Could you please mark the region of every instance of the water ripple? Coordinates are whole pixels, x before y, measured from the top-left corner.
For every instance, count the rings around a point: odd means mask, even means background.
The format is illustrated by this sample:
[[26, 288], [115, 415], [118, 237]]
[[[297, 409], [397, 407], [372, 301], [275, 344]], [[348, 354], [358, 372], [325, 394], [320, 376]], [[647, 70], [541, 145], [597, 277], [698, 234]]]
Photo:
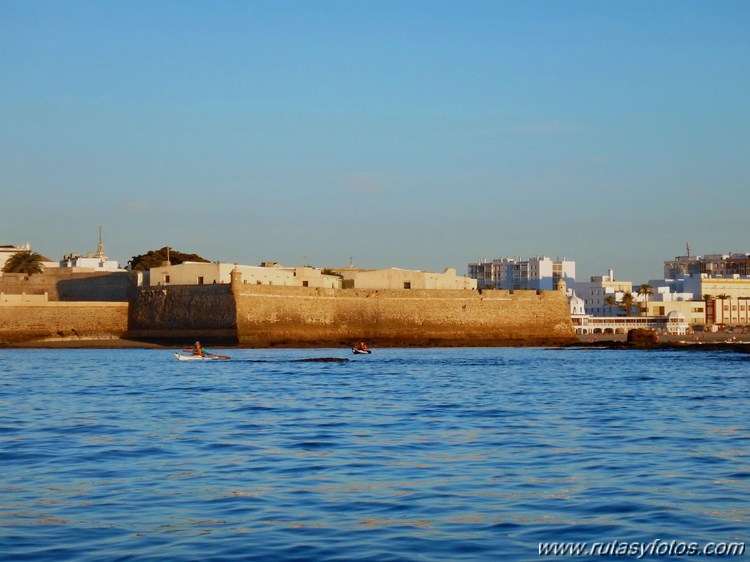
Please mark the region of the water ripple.
[[750, 486], [750, 378], [745, 357], [723, 353], [708, 353], [518, 349], [390, 349], [359, 358], [329, 350], [231, 350], [234, 361], [201, 365], [173, 361], [169, 352], [138, 350], [3, 350], [0, 356], [0, 458], [3, 467], [0, 549], [8, 560], [395, 560], [537, 560], [537, 542], [674, 539], [697, 541], [745, 540], [750, 529], [750, 509], [745, 505]]

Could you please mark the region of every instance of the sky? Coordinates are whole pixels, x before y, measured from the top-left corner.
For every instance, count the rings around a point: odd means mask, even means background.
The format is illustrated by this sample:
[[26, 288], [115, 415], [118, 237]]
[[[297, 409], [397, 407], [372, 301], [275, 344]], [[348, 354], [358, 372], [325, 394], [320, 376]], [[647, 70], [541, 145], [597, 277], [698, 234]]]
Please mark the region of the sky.
[[397, 268], [467, 272], [468, 262], [503, 257], [544, 256], [574, 260], [579, 281], [614, 270], [617, 278], [640, 283], [661, 277], [664, 261], [685, 254], [688, 241], [694, 254], [750, 252], [750, 3], [745, 0], [584, 1], [580, 0], [412, 0], [82, 1], [2, 0], [0, 4], [0, 245], [30, 243], [33, 250], [56, 260], [67, 254], [95, 251], [101, 225], [106, 254], [124, 265], [131, 257], [165, 246], [216, 261], [253, 265], [272, 260], [290, 266]]

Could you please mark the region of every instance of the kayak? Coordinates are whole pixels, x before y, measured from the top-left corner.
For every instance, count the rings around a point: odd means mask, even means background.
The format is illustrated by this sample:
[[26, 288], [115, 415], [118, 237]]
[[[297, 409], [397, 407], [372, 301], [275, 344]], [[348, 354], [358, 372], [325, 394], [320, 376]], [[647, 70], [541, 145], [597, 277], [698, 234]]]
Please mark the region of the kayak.
[[228, 360], [231, 358], [228, 356], [214, 354], [196, 355], [187, 355], [174, 352], [174, 356], [179, 360], [184, 361], [207, 361]]
[[354, 348], [353, 347], [352, 352], [355, 354], [370, 354], [371, 352], [372, 351], [368, 349], [362, 350], [364, 349]]

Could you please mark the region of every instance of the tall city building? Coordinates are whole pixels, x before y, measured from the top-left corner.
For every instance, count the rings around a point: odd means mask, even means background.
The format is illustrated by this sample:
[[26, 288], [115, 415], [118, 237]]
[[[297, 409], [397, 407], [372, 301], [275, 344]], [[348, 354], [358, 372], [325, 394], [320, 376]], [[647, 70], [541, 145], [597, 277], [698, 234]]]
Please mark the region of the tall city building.
[[558, 280], [563, 279], [569, 287], [575, 280], [575, 262], [564, 259], [555, 260], [542, 256], [527, 258], [499, 258], [489, 261], [485, 259], [468, 264], [468, 277], [476, 279], [478, 288], [491, 288], [511, 290], [555, 290]]
[[678, 256], [673, 260], [664, 261], [664, 279], [675, 279], [692, 275], [698, 275], [702, 274], [719, 277], [746, 276], [750, 276], [750, 253], [734, 253], [730, 254], [709, 254], [702, 256]]

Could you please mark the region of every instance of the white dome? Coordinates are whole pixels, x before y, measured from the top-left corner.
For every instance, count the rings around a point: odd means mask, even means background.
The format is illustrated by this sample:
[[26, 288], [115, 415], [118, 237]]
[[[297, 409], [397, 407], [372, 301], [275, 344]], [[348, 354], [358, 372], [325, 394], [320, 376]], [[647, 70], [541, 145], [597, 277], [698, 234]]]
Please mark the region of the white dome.
[[569, 303], [570, 311], [571, 315], [585, 315], [585, 301], [573, 293], [569, 299]]

